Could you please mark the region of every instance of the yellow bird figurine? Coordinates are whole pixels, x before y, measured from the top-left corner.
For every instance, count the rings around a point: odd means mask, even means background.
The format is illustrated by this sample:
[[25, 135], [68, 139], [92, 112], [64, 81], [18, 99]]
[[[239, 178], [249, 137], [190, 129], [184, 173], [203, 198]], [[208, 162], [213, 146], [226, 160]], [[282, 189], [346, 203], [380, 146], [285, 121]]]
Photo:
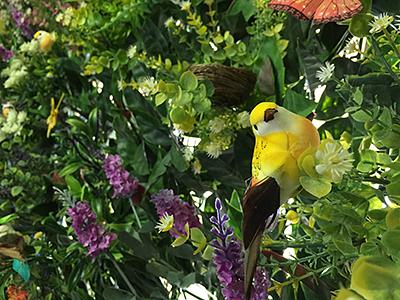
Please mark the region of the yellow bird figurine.
[[54, 33], [49, 33], [45, 31], [40, 30], [34, 34], [34, 39], [38, 40], [40, 50], [44, 52], [48, 52], [52, 47], [54, 43], [56, 38]]
[[297, 160], [304, 151], [310, 147], [317, 147], [320, 142], [318, 131], [309, 120], [271, 102], [264, 102], [257, 105], [250, 114], [250, 121], [255, 138], [255, 145], [252, 162], [252, 178], [251, 183], [244, 196], [243, 203], [243, 239], [245, 251], [245, 289], [246, 299], [250, 300], [252, 283], [260, 250], [261, 237], [266, 226], [271, 225], [276, 216], [278, 208], [290, 198], [296, 195], [300, 188]]

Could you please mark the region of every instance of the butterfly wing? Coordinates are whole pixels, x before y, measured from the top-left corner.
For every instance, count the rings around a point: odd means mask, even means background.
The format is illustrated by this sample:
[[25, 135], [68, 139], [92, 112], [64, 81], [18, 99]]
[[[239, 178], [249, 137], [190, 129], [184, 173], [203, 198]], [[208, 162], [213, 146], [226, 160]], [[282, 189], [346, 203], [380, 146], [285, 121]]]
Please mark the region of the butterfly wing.
[[344, 20], [350, 18], [357, 13], [362, 9], [362, 3], [358, 0], [325, 0], [318, 8], [316, 11], [313, 19], [315, 23], [324, 23]]
[[271, 8], [275, 10], [281, 10], [286, 11], [290, 13], [296, 17], [302, 20], [311, 20], [317, 10], [320, 6], [324, 0], [271, 0], [268, 5]]
[[13, 270], [19, 274], [24, 280], [25, 282], [29, 281], [30, 275], [30, 270], [29, 265], [25, 262], [14, 258], [13, 261]]
[[316, 23], [325, 23], [344, 20], [351, 17], [362, 9], [362, 5], [360, 0], [273, 0], [269, 3], [269, 7], [276, 10], [283, 10], [292, 14], [296, 17], [303, 20], [312, 20]]

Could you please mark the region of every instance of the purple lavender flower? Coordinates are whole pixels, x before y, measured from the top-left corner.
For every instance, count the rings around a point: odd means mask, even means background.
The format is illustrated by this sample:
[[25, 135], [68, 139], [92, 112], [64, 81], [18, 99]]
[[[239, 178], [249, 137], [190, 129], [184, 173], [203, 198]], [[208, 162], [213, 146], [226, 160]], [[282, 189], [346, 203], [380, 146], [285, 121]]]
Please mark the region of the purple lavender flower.
[[135, 178], [130, 176], [129, 171], [125, 170], [122, 164], [121, 157], [118, 155], [108, 155], [104, 162], [103, 167], [107, 178], [114, 191], [113, 197], [128, 198], [133, 197], [133, 201], [136, 203], [140, 202], [141, 197], [144, 192], [144, 187], [140, 185], [139, 181]]
[[11, 11], [11, 15], [16, 25], [22, 32], [25, 37], [30, 38], [32, 37], [32, 32], [30, 28], [30, 24], [28, 19], [24, 16], [22, 12], [17, 10], [16, 8], [12, 8]]
[[79, 202], [72, 208], [68, 209], [68, 213], [72, 219], [72, 226], [76, 234], [77, 234], [78, 240], [84, 247], [88, 248], [88, 255], [95, 258], [102, 252], [108, 249], [111, 243], [117, 236], [113, 233], [107, 233], [104, 227], [100, 224], [96, 223], [96, 215], [91, 209], [87, 202]]
[[[188, 203], [181, 200], [172, 190], [165, 189], [159, 191], [159, 193], [151, 196], [151, 201], [156, 205], [157, 213], [160, 218], [166, 214], [174, 216], [174, 229], [181, 234], [185, 234], [184, 226], [187, 222], [190, 228], [196, 227], [200, 227], [201, 225], [197, 216], [196, 216], [194, 207]], [[174, 237], [178, 237], [179, 235], [171, 229], [170, 234]]]
[[11, 50], [6, 49], [3, 45], [0, 44], [0, 58], [5, 62], [6, 62], [11, 59], [13, 55], [13, 51]]
[[[217, 276], [222, 286], [222, 293], [225, 300], [245, 300], [244, 289], [244, 276], [243, 253], [241, 245], [237, 239], [233, 235], [233, 229], [225, 224], [229, 221], [229, 217], [223, 213], [221, 200], [217, 198], [215, 202], [215, 205], [217, 216], [213, 216], [209, 219], [213, 225], [211, 232], [217, 237], [212, 241], [212, 245], [214, 248], [214, 263], [216, 266], [216, 270]], [[267, 289], [270, 285], [269, 276], [268, 272], [257, 267], [256, 273], [254, 278], [252, 295], [251, 299], [256, 300], [264, 300], [268, 295]]]

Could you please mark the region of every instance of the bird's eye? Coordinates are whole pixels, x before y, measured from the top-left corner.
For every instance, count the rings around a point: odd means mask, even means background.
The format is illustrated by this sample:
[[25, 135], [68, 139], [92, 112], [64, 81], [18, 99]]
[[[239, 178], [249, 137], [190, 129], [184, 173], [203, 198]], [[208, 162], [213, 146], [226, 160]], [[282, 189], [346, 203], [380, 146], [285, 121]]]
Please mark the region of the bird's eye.
[[257, 125], [255, 125], [253, 126], [256, 131], [258, 130], [258, 129]]

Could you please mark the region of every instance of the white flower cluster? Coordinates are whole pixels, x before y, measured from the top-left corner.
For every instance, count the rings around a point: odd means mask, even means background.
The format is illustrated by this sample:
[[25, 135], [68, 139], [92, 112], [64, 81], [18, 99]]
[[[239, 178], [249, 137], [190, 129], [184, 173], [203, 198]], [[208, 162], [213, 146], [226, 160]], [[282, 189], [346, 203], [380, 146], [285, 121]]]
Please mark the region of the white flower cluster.
[[22, 60], [17, 58], [15, 58], [10, 61], [10, 65], [2, 71], [0, 75], [3, 77], [8, 77], [8, 78], [4, 83], [4, 87], [6, 88], [10, 88], [18, 86], [24, 79], [28, 74], [27, 69], [27, 68]]
[[27, 113], [23, 111], [19, 112], [18, 112], [13, 108], [9, 108], [11, 109], [7, 109], [7, 113], [3, 113], [3, 117], [0, 117], [0, 142], [1, 142], [7, 138], [7, 136], [11, 135], [12, 134], [16, 135], [20, 135], [24, 123], [27, 117]]

